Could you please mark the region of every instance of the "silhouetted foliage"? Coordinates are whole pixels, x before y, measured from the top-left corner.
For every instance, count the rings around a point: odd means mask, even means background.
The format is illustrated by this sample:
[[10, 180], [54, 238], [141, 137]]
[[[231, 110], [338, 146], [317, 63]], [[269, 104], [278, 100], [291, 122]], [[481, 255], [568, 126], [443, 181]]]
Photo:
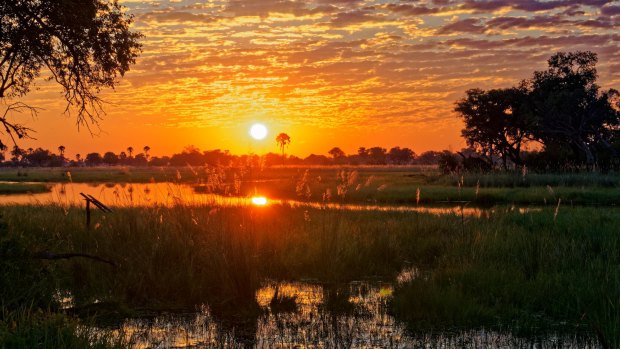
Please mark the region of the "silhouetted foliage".
[[38, 109], [13, 100], [24, 96], [29, 92], [43, 69], [51, 74], [51, 79], [62, 87], [63, 96], [67, 103], [66, 112], [75, 111], [78, 125], [96, 124], [101, 114], [101, 100], [97, 93], [104, 87], [113, 87], [135, 61], [140, 49], [139, 39], [141, 35], [130, 30], [133, 18], [125, 12], [117, 1], [99, 0], [13, 0], [0, 2], [0, 97], [7, 106], [0, 120], [10, 137], [28, 137], [29, 129], [10, 120], [13, 114], [26, 111], [36, 115]]
[[488, 159], [495, 155], [501, 156], [504, 168], [507, 168], [507, 160], [511, 161], [517, 165], [521, 165], [521, 149], [524, 142], [532, 138], [533, 127], [534, 123], [524, 106], [527, 96], [526, 88], [520, 88], [499, 89], [486, 91], [478, 89], [467, 90], [467, 97], [458, 102], [455, 110], [461, 115], [465, 123], [465, 128], [461, 133], [469, 146], [477, 150], [480, 154]]
[[103, 157], [102, 161], [106, 164], [112, 166], [110, 165], [114, 165], [118, 164], [119, 160], [118, 156], [115, 153], [111, 152], [106, 152]]
[[102, 156], [98, 153], [94, 152], [95, 153], [90, 153], [86, 155], [85, 161], [86, 165], [91, 166], [97, 166], [102, 164], [103, 160]]
[[411, 149], [407, 148], [394, 147], [387, 153], [387, 157], [390, 163], [398, 165], [404, 165], [411, 164], [415, 157], [415, 153]]
[[[469, 146], [475, 149], [492, 164], [494, 155], [501, 157], [504, 168], [508, 168], [508, 163], [518, 166], [524, 163], [530, 167], [542, 169], [562, 169], [577, 168], [583, 165], [591, 168], [595, 165], [608, 169], [618, 162], [619, 149], [616, 143], [618, 130], [620, 126], [620, 94], [615, 90], [601, 91], [596, 83], [597, 73], [595, 66], [598, 60], [595, 52], [583, 52], [557, 53], [548, 60], [548, 70], [536, 71], [531, 79], [522, 81], [518, 87], [486, 91], [475, 89], [467, 91], [467, 97], [457, 102], [456, 110], [466, 123], [463, 132]], [[542, 151], [529, 154], [523, 159], [522, 145], [529, 141], [536, 141], [542, 145]]]
[[291, 141], [291, 139], [289, 135], [285, 133], [280, 133], [276, 138], [276, 142], [278, 145], [281, 151], [282, 155], [284, 155], [284, 151], [285, 147], [289, 145]]

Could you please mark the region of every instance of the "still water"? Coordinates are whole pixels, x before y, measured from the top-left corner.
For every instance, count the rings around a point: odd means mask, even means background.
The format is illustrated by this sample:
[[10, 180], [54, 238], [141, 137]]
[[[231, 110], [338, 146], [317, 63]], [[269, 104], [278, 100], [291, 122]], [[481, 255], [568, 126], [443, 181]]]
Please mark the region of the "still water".
[[253, 197], [246, 197], [226, 196], [196, 191], [194, 186], [186, 184], [166, 183], [141, 183], [123, 184], [109, 183], [105, 184], [97, 183], [48, 183], [51, 192], [4, 195], [0, 195], [0, 205], [54, 204], [67, 205], [82, 205], [84, 201], [80, 193], [88, 194], [93, 196], [105, 204], [112, 207], [149, 206], [199, 205], [229, 207], [258, 206], [263, 206], [283, 204], [296, 207], [332, 209], [355, 211], [394, 211], [427, 213], [440, 215], [445, 214], [451, 214], [480, 217], [490, 216], [497, 211], [513, 210], [522, 213], [538, 210], [537, 208], [526, 208], [504, 207], [485, 208], [471, 207], [459, 205], [431, 206], [420, 206], [414, 205], [404, 206], [369, 204], [350, 204], [334, 202], [309, 202], [293, 200], [284, 200], [264, 197], [258, 194]]
[[[460, 331], [415, 333], [407, 330], [406, 326], [388, 314], [389, 302], [394, 287], [386, 283], [355, 282], [339, 289], [318, 284], [297, 282], [272, 284], [265, 286], [256, 292], [256, 301], [261, 311], [253, 316], [218, 315], [205, 306], [191, 314], [170, 314], [138, 319], [130, 319], [123, 322], [119, 329], [136, 348], [304, 348], [487, 348], [491, 349], [508, 348], [600, 348], [596, 341], [584, 337], [548, 334], [539, 338], [522, 338], [505, 332], [480, 329]], [[284, 302], [273, 302], [276, 291]]]

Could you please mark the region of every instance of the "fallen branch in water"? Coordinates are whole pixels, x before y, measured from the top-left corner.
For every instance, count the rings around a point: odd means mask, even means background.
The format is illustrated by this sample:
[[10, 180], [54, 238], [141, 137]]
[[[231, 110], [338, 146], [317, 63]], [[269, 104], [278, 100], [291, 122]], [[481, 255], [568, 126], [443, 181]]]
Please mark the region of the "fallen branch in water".
[[32, 258], [36, 259], [51, 260], [56, 260], [76, 258], [84, 258], [99, 262], [108, 264], [114, 267], [118, 267], [117, 263], [113, 261], [105, 259], [101, 257], [93, 255], [82, 253], [54, 253], [47, 251], [32, 254]]

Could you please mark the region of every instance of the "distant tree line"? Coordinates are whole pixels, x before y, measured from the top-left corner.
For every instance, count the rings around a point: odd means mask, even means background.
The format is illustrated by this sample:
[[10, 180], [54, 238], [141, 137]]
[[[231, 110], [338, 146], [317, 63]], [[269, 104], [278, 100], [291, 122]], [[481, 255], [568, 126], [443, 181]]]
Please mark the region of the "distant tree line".
[[[381, 147], [359, 148], [356, 154], [347, 154], [336, 146], [326, 154], [312, 154], [304, 158], [280, 153], [268, 153], [264, 155], [235, 155], [226, 150], [211, 150], [203, 151], [193, 146], [186, 147], [182, 152], [167, 156], [150, 156], [150, 146], [143, 147], [142, 152], [136, 153], [133, 147], [129, 147], [125, 150], [118, 153], [109, 151], [104, 153], [93, 152], [85, 155], [76, 154], [74, 158], [67, 158], [65, 154], [66, 148], [59, 145], [57, 153], [41, 148], [34, 148], [25, 149], [15, 146], [9, 153], [0, 153], [0, 158], [3, 167], [79, 167], [112, 166], [199, 166], [207, 165], [216, 166], [257, 166], [298, 165], [412, 165], [416, 164], [427, 165], [436, 165], [445, 152], [428, 151], [418, 155], [409, 148], [394, 147], [388, 150]], [[280, 137], [280, 141], [285, 139], [284, 145], [290, 143], [290, 138]], [[284, 148], [279, 141], [279, 148]]]
[[[488, 90], [474, 89], [466, 91], [466, 97], [456, 103], [455, 110], [465, 123], [462, 133], [469, 147], [475, 150], [474, 154], [456, 156], [451, 158], [446, 155], [441, 162], [449, 170], [453, 167], [485, 169], [526, 167], [541, 170], [616, 169], [620, 168], [620, 94], [615, 90], [602, 91], [596, 82], [598, 76], [596, 68], [597, 56], [594, 52], [578, 52], [564, 53], [560, 52], [548, 59], [548, 70], [534, 72], [532, 78], [522, 81], [515, 87]], [[532, 145], [539, 150], [527, 152], [523, 150], [526, 145]]]

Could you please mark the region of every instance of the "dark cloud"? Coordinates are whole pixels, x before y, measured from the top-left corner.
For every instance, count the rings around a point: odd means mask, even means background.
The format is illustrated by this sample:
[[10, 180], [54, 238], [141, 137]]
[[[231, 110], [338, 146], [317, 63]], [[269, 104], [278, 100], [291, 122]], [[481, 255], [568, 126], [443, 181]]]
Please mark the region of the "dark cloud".
[[371, 22], [380, 22], [385, 20], [385, 18], [371, 11], [363, 9], [364, 10], [357, 10], [346, 12], [337, 13], [332, 19], [329, 23], [331, 27], [337, 27], [335, 28], [345, 27], [350, 25], [354, 25]]
[[424, 6], [415, 5], [407, 4], [387, 4], [386, 7], [389, 10], [397, 14], [410, 16], [425, 15], [437, 13], [442, 10], [439, 8], [432, 8]]
[[532, 12], [544, 11], [559, 8], [574, 6], [602, 6], [609, 3], [611, 3], [615, 0], [553, 0], [549, 1], [533, 0], [521, 0], [517, 1], [507, 0], [465, 0], [462, 8], [472, 9], [480, 11], [493, 11], [505, 7], [509, 7], [520, 10]]
[[609, 16], [616, 16], [620, 15], [620, 6], [606, 6], [601, 9], [601, 13], [604, 15]]
[[195, 22], [211, 22], [216, 20], [216, 17], [206, 14], [196, 14], [188, 12], [171, 10], [170, 11], [156, 12], [151, 12], [144, 14], [140, 16], [140, 20], [162, 22], [174, 22], [178, 23]]

